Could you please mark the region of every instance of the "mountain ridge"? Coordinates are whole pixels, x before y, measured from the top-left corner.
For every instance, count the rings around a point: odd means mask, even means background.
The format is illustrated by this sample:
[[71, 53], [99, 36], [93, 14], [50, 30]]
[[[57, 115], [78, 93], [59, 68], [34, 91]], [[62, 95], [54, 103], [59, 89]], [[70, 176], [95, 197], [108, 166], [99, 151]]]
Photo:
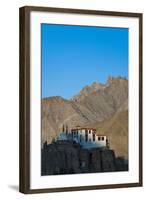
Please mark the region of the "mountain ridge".
[[[59, 133], [62, 129], [62, 124], [67, 124], [70, 129], [78, 125], [83, 126], [90, 126], [94, 124], [97, 124], [106, 120], [110, 120], [117, 113], [123, 112], [124, 109], [128, 111], [128, 80], [124, 78], [120, 77], [109, 77], [106, 83], [102, 84], [94, 82], [89, 86], [84, 87], [78, 94], [74, 96], [69, 100], [62, 98], [61, 96], [49, 97], [42, 99], [42, 143], [47, 142], [48, 144], [51, 143], [52, 139], [57, 137]], [[123, 153], [118, 154], [121, 156]], [[124, 153], [124, 155], [126, 154], [128, 153]]]

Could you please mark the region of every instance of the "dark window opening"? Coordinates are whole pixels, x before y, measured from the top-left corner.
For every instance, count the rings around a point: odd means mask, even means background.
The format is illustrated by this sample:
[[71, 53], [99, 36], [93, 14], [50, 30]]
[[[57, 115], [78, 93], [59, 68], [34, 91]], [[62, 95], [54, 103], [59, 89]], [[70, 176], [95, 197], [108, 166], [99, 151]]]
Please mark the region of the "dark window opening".
[[85, 140], [87, 143], [88, 139], [88, 133], [86, 131], [85, 136]]
[[82, 136], [80, 134], [80, 143], [82, 140]]

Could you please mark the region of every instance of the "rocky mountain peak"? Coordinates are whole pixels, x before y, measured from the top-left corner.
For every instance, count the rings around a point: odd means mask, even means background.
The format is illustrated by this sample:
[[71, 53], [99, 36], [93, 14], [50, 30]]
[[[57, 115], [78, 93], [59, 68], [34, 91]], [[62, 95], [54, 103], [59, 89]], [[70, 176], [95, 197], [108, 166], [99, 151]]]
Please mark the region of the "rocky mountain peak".
[[105, 86], [105, 85], [97, 82], [93, 82], [91, 86], [89, 87], [92, 88], [93, 91], [97, 91], [104, 88]]
[[120, 83], [125, 83], [123, 82], [127, 83], [129, 81], [125, 78], [120, 76], [117, 77], [109, 76], [107, 80], [106, 86], [107, 85], [117, 84]]
[[98, 93], [98, 92], [106, 90], [109, 86], [115, 90], [115, 86], [118, 89], [119, 86], [121, 88], [123, 85], [123, 88], [127, 87], [128, 83], [128, 80], [126, 78], [120, 77], [121, 76], [115, 77], [109, 76], [106, 83], [104, 84], [99, 83], [94, 81], [91, 85], [87, 86], [86, 86], [76, 95], [71, 98], [71, 100], [80, 102], [81, 101], [88, 96], [94, 93]]
[[60, 103], [69, 101], [65, 99], [60, 96], [54, 96], [50, 97], [46, 97], [41, 100], [45, 103], [45, 102], [49, 103], [47, 102], [56, 103]]
[[79, 92], [80, 93], [76, 95], [71, 98], [71, 100], [75, 101], [79, 101], [83, 100], [86, 96], [88, 96], [93, 93], [96, 92], [100, 91], [98, 90], [103, 90], [105, 87], [105, 85], [94, 81], [91, 85], [87, 86], [86, 86]]

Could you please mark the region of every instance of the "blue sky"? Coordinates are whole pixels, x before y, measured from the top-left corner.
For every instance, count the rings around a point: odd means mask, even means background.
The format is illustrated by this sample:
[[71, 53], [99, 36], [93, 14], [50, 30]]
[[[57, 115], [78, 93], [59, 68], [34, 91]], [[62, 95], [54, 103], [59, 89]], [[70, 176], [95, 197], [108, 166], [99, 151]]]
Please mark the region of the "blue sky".
[[128, 78], [128, 29], [124, 28], [113, 28], [95, 27], [81, 26], [61, 25], [41, 24], [41, 36], [42, 58], [42, 97], [59, 96], [69, 99], [80, 91], [84, 86], [92, 84], [94, 81], [102, 83], [105, 83], [109, 75], [110, 76], [123, 76]]

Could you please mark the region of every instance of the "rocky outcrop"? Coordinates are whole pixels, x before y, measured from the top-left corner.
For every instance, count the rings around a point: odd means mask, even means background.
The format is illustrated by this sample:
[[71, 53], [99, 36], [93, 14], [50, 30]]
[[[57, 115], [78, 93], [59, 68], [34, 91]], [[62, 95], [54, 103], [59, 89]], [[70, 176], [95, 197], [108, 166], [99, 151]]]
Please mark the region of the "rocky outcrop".
[[86, 86], [79, 92], [80, 93], [71, 98], [71, 100], [75, 101], [79, 101], [78, 102], [83, 100], [85, 98], [91, 94], [95, 92], [99, 92], [97, 91], [102, 90], [106, 87], [106, 85], [95, 82], [94, 82], [90, 85], [92, 86]]
[[44, 175], [66, 174], [88, 173], [101, 172], [124, 171], [128, 169], [121, 157], [118, 161], [113, 150], [107, 149], [99, 149], [97, 148], [88, 150], [86, 149], [82, 149], [80, 145], [74, 142], [64, 141], [58, 141], [48, 145], [45, 143], [42, 150], [42, 167], [41, 174]]

